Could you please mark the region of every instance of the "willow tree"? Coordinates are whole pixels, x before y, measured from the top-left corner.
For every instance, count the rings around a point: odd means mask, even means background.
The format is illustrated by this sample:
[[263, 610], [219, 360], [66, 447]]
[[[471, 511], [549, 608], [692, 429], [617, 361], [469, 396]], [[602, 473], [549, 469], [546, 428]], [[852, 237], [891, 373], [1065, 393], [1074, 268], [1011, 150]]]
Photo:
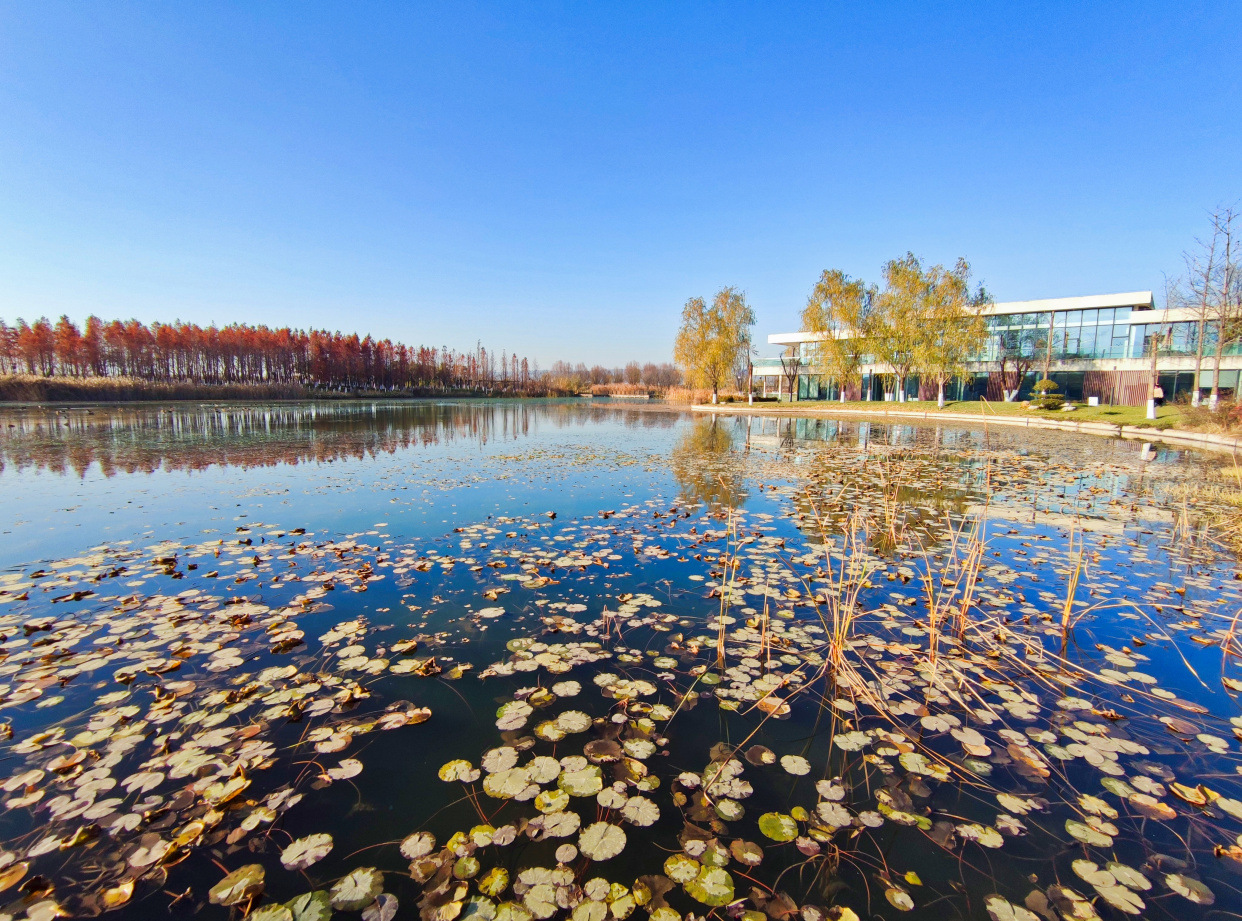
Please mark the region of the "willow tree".
[[844, 402], [847, 384], [861, 383], [863, 358], [866, 352], [865, 332], [875, 289], [839, 270], [825, 270], [809, 297], [801, 315], [802, 328], [814, 335], [808, 344], [809, 360], [815, 373], [833, 380], [838, 386], [840, 402]]
[[905, 257], [888, 261], [882, 269], [884, 286], [874, 298], [863, 329], [868, 348], [877, 363], [887, 367], [895, 382], [896, 400], [904, 403], [906, 381], [917, 368], [923, 353], [928, 296], [927, 277], [920, 260], [910, 252]]
[[951, 271], [938, 264], [923, 272], [923, 288], [924, 294], [922, 332], [916, 352], [916, 366], [922, 376], [936, 382], [938, 407], [943, 408], [945, 404], [944, 390], [946, 382], [964, 373], [966, 362], [977, 357], [987, 338], [988, 332], [982, 309], [993, 301], [981, 284], [973, 294], [969, 288], [970, 266], [964, 259], [959, 259]]
[[690, 298], [682, 310], [682, 321], [674, 347], [674, 362], [684, 372], [688, 386], [712, 389], [713, 403], [717, 400], [720, 387], [731, 378], [740, 361], [748, 356], [751, 348], [751, 328], [755, 322], [755, 316], [743, 293], [732, 287], [724, 287], [716, 294], [710, 306], [701, 298]]

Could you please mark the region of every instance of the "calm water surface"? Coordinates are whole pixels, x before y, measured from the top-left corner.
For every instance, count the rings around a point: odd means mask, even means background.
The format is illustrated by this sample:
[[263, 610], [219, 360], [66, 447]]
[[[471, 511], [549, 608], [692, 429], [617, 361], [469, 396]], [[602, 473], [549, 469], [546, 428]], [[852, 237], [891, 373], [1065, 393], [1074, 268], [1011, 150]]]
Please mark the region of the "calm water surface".
[[[1214, 544], [1183, 495], [1220, 460], [1130, 443], [998, 430], [688, 414], [653, 405], [405, 403], [12, 409], [0, 413], [0, 713], [3, 729], [0, 912], [12, 918], [97, 915], [291, 918], [422, 916], [426, 921], [715, 917], [793, 919], [905, 916], [1038, 919], [1236, 914], [1242, 810], [1233, 622], [1239, 611], [1237, 562]], [[833, 645], [834, 611], [857, 611], [851, 632]]]

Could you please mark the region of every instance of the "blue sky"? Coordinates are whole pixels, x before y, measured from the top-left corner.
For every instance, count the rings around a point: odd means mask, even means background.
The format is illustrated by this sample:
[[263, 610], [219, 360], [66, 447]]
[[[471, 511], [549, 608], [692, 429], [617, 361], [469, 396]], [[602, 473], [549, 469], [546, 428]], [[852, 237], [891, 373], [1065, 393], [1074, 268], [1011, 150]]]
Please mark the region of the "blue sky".
[[1206, 209], [1242, 198], [1238, 3], [703, 4], [685, 3], [24, 3], [0, 1], [0, 317], [112, 316], [225, 323], [237, 320], [366, 331], [415, 343], [517, 350], [542, 361], [668, 360], [682, 302], [731, 283], [745, 290], [758, 315], [757, 338], [794, 327], [810, 287], [825, 267], [875, 280], [882, 261], [910, 250], [935, 263], [966, 256], [999, 300], [1159, 288], [1206, 225]]

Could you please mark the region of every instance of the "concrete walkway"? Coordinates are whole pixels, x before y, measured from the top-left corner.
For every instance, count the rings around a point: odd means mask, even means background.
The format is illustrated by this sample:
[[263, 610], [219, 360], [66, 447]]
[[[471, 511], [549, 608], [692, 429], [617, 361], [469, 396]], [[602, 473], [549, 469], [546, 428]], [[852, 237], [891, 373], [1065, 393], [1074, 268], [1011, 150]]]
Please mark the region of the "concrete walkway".
[[1191, 447], [1230, 454], [1237, 457], [1242, 444], [1242, 436], [1200, 433], [1181, 430], [1146, 428], [1105, 423], [979, 413], [966, 413], [942, 411], [860, 410], [846, 408], [800, 407], [796, 404], [761, 404], [727, 403], [723, 404], [694, 404], [692, 411], [722, 414], [833, 418], [850, 417], [883, 418], [889, 421], [937, 421], [961, 423], [976, 426], [1003, 425], [1071, 432], [1107, 437], [1132, 439], [1171, 445]]

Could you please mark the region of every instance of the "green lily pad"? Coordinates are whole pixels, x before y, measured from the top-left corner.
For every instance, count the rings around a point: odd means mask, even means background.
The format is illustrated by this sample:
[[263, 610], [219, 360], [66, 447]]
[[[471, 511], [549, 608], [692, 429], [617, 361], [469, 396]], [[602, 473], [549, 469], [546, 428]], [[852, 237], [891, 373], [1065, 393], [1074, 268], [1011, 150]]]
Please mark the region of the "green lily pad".
[[332, 910], [329, 893], [323, 889], [303, 894], [286, 903], [292, 914], [294, 921], [328, 921], [332, 915]]
[[711, 907], [719, 907], [730, 903], [734, 897], [734, 883], [729, 873], [722, 868], [703, 866], [696, 877], [685, 884], [685, 891], [697, 901]]
[[779, 813], [766, 813], [759, 818], [759, 826], [761, 833], [770, 839], [782, 843], [794, 840], [798, 834], [798, 825], [791, 816]]

